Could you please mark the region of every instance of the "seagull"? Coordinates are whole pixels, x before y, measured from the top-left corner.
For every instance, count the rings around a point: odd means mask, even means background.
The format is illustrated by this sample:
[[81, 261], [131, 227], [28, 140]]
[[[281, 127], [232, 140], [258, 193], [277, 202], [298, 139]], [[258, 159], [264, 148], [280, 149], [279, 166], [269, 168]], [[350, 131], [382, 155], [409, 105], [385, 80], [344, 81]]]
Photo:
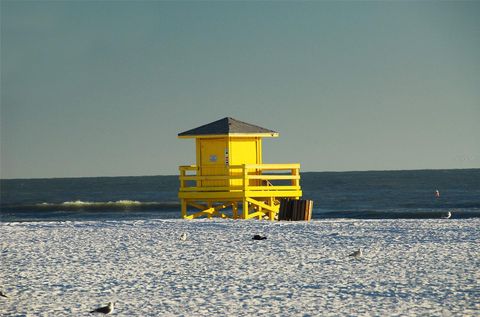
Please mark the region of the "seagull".
[[90, 313], [99, 313], [108, 314], [112, 313], [114, 308], [114, 304], [113, 302], [109, 302], [107, 306], [101, 307], [94, 310], [90, 311]]
[[264, 240], [268, 238], [265, 236], [261, 237], [263, 236], [258, 235], [254, 235], [252, 239], [255, 240]]
[[361, 247], [360, 249], [357, 249], [359, 250], [352, 252], [354, 253], [349, 254], [349, 256], [357, 258], [362, 256], [363, 254]]
[[187, 240], [187, 234], [186, 233], [182, 233], [181, 237], [180, 235], [180, 240], [185, 241]]
[[0, 297], [9, 298], [3, 291], [0, 291]]
[[452, 215], [450, 211], [448, 211], [446, 215], [441, 218], [446, 219], [447, 219], [451, 218], [451, 214]]

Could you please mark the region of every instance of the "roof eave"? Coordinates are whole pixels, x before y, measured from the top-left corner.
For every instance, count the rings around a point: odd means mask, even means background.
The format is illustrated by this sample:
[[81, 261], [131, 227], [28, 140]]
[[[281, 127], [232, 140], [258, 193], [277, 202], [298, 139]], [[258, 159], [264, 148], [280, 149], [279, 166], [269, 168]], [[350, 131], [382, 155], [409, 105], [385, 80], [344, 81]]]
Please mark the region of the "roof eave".
[[251, 137], [278, 137], [280, 133], [274, 132], [271, 132], [267, 133], [239, 133], [217, 134], [209, 134], [201, 135], [203, 134], [191, 135], [179, 135], [176, 137], [184, 139], [191, 138], [211, 138], [232, 137], [244, 137], [242, 138]]

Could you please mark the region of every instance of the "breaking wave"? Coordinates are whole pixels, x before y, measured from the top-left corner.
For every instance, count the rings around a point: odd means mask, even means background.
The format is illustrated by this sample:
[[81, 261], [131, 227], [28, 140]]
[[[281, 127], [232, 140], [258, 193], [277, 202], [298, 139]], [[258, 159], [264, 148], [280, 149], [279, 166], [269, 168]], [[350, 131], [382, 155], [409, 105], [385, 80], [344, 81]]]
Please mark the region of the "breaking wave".
[[[76, 201], [67, 201], [62, 203], [61, 205], [66, 206], [93, 206], [97, 205], [106, 206], [133, 206], [133, 205], [137, 206], [142, 204], [142, 203], [138, 201], [126, 200], [110, 201], [106, 202], [91, 202], [78, 200]], [[50, 204], [46, 203], [42, 203], [42, 205], [44, 205], [48, 206]], [[153, 204], [151, 203], [143, 203], [146, 204]]]

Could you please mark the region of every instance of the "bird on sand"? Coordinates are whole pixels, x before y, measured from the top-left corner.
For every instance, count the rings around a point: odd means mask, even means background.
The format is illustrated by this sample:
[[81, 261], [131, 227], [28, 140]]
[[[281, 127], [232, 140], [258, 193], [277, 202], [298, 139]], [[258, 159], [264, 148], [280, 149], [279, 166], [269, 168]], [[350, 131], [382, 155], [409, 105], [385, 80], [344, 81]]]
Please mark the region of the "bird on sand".
[[350, 257], [353, 257], [358, 258], [362, 256], [363, 254], [361, 247], [360, 249], [357, 249], [359, 250], [352, 252], [354, 253], [349, 254]]
[[90, 311], [90, 313], [99, 313], [108, 314], [112, 313], [114, 308], [114, 304], [113, 302], [109, 302], [107, 306], [97, 308], [97, 309]]
[[8, 298], [8, 296], [2, 291], [0, 291], [0, 297]]
[[441, 217], [444, 219], [448, 219], [451, 218], [452, 215], [450, 211], [448, 211], [445, 216]]
[[255, 240], [264, 240], [268, 238], [265, 236], [258, 235], [254, 235], [252, 239]]
[[185, 241], [187, 240], [187, 234], [186, 233], [182, 233], [180, 237], [180, 240]]

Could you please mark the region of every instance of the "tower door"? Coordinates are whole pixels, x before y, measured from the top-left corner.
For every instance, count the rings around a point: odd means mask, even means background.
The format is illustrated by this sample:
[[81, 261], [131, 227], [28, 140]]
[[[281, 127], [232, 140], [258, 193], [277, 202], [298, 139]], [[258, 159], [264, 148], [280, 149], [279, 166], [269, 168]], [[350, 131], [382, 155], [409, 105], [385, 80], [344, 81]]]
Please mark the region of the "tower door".
[[[207, 139], [200, 139], [200, 175], [205, 176], [216, 176], [227, 175], [226, 171], [225, 154], [228, 147], [226, 139], [221, 138], [215, 139], [217, 138]], [[227, 180], [202, 180], [201, 183], [201, 187], [220, 187], [227, 186]]]

